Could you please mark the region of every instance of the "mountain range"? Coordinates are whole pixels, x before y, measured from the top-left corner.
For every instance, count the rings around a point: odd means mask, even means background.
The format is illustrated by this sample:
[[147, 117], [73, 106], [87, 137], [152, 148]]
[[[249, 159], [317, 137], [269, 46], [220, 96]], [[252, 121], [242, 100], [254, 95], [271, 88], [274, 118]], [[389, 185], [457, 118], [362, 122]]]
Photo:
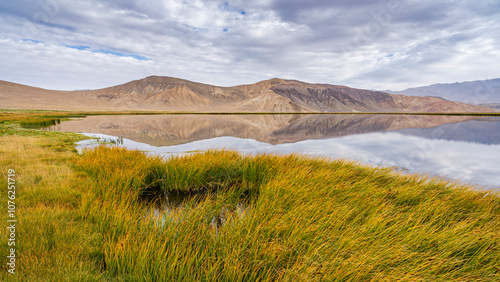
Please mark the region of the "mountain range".
[[311, 84], [294, 80], [287, 80], [275, 78], [247, 85], [224, 87], [214, 86], [171, 77], [150, 76], [142, 79], [111, 87], [96, 90], [74, 91], [61, 91], [38, 88], [4, 81], [0, 81], [0, 108], [13, 109], [87, 110], [92, 110], [172, 111], [221, 112], [431, 112], [489, 112], [494, 110], [474, 105], [449, 101], [436, 97], [417, 97], [325, 84]]
[[500, 78], [494, 79], [473, 81], [452, 83], [448, 84], [435, 84], [427, 86], [411, 88], [405, 90], [399, 91], [386, 90], [387, 93], [407, 95], [412, 96], [431, 96], [443, 98], [450, 101], [459, 102], [490, 107], [500, 109]]

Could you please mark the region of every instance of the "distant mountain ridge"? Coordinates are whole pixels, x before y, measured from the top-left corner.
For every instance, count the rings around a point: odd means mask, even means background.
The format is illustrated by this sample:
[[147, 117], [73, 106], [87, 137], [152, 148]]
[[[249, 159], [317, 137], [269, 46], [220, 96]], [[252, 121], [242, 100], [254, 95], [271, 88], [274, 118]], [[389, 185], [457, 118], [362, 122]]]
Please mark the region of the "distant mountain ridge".
[[484, 104], [500, 104], [500, 78], [494, 79], [473, 81], [452, 83], [448, 84], [435, 84], [427, 86], [411, 88], [400, 91], [395, 91], [387, 90], [388, 93], [415, 96], [431, 96], [440, 97], [450, 101], [459, 102], [477, 105]]
[[102, 89], [81, 91], [61, 91], [49, 90], [2, 81], [0, 81], [0, 108], [71, 110], [113, 110], [158, 111], [236, 112], [449, 112], [488, 112], [492, 110], [486, 108], [460, 103], [456, 103], [433, 97], [414, 97], [390, 94], [383, 92], [358, 89], [342, 86], [323, 84], [311, 84], [294, 80], [287, 80], [275, 78], [251, 84], [231, 87], [220, 87], [171, 77], [151, 76], [123, 84]]

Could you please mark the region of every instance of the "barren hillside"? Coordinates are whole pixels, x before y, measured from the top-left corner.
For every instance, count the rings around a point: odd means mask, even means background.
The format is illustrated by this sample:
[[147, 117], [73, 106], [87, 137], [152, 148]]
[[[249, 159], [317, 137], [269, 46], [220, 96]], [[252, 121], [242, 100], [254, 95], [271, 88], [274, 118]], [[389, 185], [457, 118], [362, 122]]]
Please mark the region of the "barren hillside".
[[59, 91], [42, 89], [8, 82], [0, 81], [0, 108], [15, 109], [91, 110], [180, 111], [221, 112], [489, 112], [494, 111], [487, 108], [449, 101], [433, 97], [417, 97], [398, 95], [326, 84], [310, 84], [293, 80], [272, 79], [253, 84], [230, 87], [221, 87], [193, 82], [181, 79], [166, 77], [152, 76], [146, 78], [103, 89], [83, 91]]

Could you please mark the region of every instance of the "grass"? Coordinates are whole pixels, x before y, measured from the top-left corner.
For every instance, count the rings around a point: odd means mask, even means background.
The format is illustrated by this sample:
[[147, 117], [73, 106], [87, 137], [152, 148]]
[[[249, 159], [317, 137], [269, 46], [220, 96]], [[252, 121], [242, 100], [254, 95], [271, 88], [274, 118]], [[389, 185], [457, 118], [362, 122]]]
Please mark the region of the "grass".
[[[79, 135], [21, 128], [17, 125], [22, 121], [55, 113], [21, 113], [18, 118], [4, 118], [5, 123], [0, 125], [0, 185], [5, 188], [8, 169], [16, 169], [18, 179], [16, 204], [19, 223], [17, 242], [18, 258], [15, 277], [9, 276], [5, 262], [0, 268], [0, 280], [35, 281], [312, 281], [500, 281], [500, 198], [498, 194], [416, 175], [401, 175], [389, 169], [370, 167], [342, 160], [311, 159], [300, 156], [279, 156], [269, 155], [243, 156], [231, 151], [210, 151], [164, 159], [113, 147], [99, 147], [78, 156], [72, 144], [83, 137]], [[151, 200], [151, 196], [185, 194], [192, 195], [174, 208], [161, 210]], [[4, 258], [8, 255], [6, 228], [0, 228], [1, 247], [0, 256]], [[6, 203], [8, 193], [0, 193], [0, 201]], [[224, 224], [214, 224], [214, 220], [224, 216]], [[1, 221], [6, 222], [7, 213], [1, 213]], [[205, 194], [210, 197], [196, 197]]]
[[[122, 149], [101, 147], [82, 155], [75, 167], [91, 176], [90, 192], [82, 201], [82, 213], [105, 234], [104, 249], [107, 270], [114, 276], [147, 281], [344, 281], [444, 280], [448, 281], [479, 280], [494, 281], [499, 279], [500, 251], [500, 199], [497, 195], [418, 176], [400, 176], [387, 169], [372, 168], [349, 162], [311, 159], [298, 156], [241, 156], [231, 151], [211, 151], [165, 160]], [[217, 191], [217, 196], [204, 199], [200, 204], [189, 200], [178, 214], [167, 211], [152, 216], [149, 205], [140, 199], [142, 194], [151, 189], [169, 193], [184, 191]], [[235, 207], [246, 190], [250, 203], [244, 215], [228, 212], [226, 224], [216, 229], [211, 222], [215, 216]]]
[[9, 276], [5, 260], [9, 249], [7, 245], [7, 189], [0, 194], [0, 201], [4, 207], [5, 212], [1, 213], [1, 222], [6, 226], [0, 229], [1, 246], [0, 255], [3, 259], [0, 268], [0, 281], [79, 281], [98, 280], [105, 277], [101, 272], [98, 258], [103, 256], [101, 249], [103, 238], [96, 228], [83, 220], [79, 212], [83, 188], [81, 178], [74, 173], [70, 165], [75, 155], [73, 143], [82, 137], [76, 135], [42, 132], [31, 136], [21, 135], [4, 135], [0, 137], [0, 187], [7, 187], [7, 169], [16, 170], [16, 219], [18, 220], [16, 232], [16, 276]]
[[179, 111], [175, 112], [171, 111], [104, 111], [100, 112], [92, 111], [79, 111], [79, 112], [39, 110], [5, 110], [0, 109], [0, 124], [5, 120], [14, 120], [18, 121], [22, 119], [45, 118], [74, 118], [98, 115], [183, 115], [187, 114], [194, 115], [301, 115], [314, 114], [337, 115], [427, 115], [450, 116], [500, 116], [500, 112], [488, 112], [484, 113], [472, 112], [433, 113], [421, 112], [201, 112]]
[[56, 118], [58, 119], [41, 119], [29, 121], [24, 121], [20, 122], [20, 126], [24, 128], [39, 129], [47, 128], [51, 126], [54, 126], [61, 123], [60, 119]]

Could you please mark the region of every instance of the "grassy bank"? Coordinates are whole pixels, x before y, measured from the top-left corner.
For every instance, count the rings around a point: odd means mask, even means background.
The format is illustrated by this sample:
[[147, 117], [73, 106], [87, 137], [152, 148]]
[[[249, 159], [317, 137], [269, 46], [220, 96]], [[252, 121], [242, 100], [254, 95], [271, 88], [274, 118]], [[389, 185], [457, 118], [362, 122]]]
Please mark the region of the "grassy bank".
[[[74, 134], [47, 132], [6, 128], [0, 136], [0, 186], [2, 190], [0, 194], [0, 202], [3, 208], [0, 218], [2, 225], [0, 229], [0, 255], [1, 259], [0, 274], [0, 281], [95, 281], [105, 277], [98, 259], [103, 257], [102, 248], [102, 234], [90, 223], [83, 220], [80, 212], [81, 198], [84, 191], [84, 179], [74, 173], [71, 165], [76, 154], [73, 144], [82, 137]], [[15, 211], [16, 226], [15, 246], [8, 246], [8, 220], [7, 205], [7, 174], [9, 169], [14, 169], [16, 186]], [[16, 248], [16, 258], [15, 275], [11, 275], [6, 271], [10, 268], [6, 265], [10, 248]]]
[[194, 115], [315, 115], [319, 114], [330, 115], [402, 115], [417, 116], [421, 115], [440, 116], [500, 116], [500, 112], [492, 112], [480, 113], [468, 112], [446, 113], [407, 112], [199, 112], [179, 111], [175, 112], [171, 111], [91, 111], [59, 111], [37, 110], [5, 110], [0, 109], [0, 124], [4, 121], [13, 120], [18, 121], [23, 120], [27, 120], [31, 121], [39, 119], [49, 119], [58, 118], [62, 119], [66, 118], [91, 116], [98, 115], [187, 115], [185, 114]]
[[[402, 176], [388, 169], [372, 168], [345, 161], [332, 161], [292, 156], [257, 155], [249, 157], [226, 151], [211, 151], [167, 160], [117, 148], [99, 148], [78, 156], [72, 144], [81, 137], [74, 134], [42, 131], [19, 127], [20, 119], [9, 119], [0, 126], [0, 186], [7, 187], [7, 169], [16, 170], [17, 188], [16, 200], [18, 225], [16, 241], [17, 253], [16, 277], [9, 276], [5, 262], [1, 266], [0, 280], [39, 281], [201, 281], [407, 281], [500, 281], [500, 199], [498, 195], [419, 176]], [[158, 209], [154, 196], [169, 195], [185, 195], [184, 201], [170, 204], [168, 209]], [[4, 262], [8, 253], [6, 228], [1, 228], [0, 254]], [[0, 195], [1, 204], [6, 205], [7, 194], [5, 188]], [[47, 113], [35, 113], [36, 118], [46, 118]], [[7, 214], [2, 212], [1, 220], [6, 225]]]

